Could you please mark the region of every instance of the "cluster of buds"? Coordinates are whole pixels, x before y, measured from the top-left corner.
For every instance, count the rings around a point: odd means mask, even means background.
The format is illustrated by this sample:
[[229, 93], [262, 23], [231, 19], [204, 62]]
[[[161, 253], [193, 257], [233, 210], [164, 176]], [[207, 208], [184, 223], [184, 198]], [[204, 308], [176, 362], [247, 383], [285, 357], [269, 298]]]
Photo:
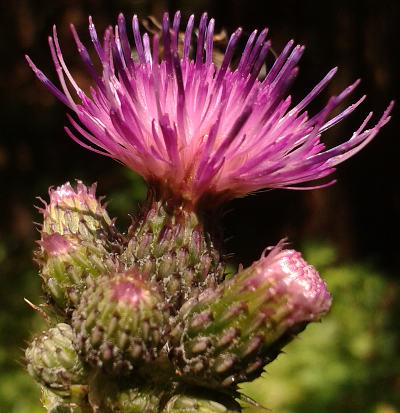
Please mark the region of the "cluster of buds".
[[306, 263], [298, 252], [284, 248], [281, 243], [247, 269], [242, 269], [233, 277], [225, 280], [223, 257], [214, 247], [213, 234], [206, 231], [195, 211], [172, 210], [161, 200], [153, 200], [132, 225], [126, 237], [118, 234], [101, 201], [95, 197], [94, 187], [87, 188], [79, 181], [75, 190], [69, 183], [50, 191], [50, 203], [41, 209], [44, 219], [37, 255], [45, 293], [49, 303], [54, 309], [59, 323], [35, 339], [27, 350], [28, 371], [46, 390], [48, 394], [54, 393], [61, 405], [73, 406], [84, 411], [137, 412], [238, 412], [239, 407], [227, 401], [220, 402], [193, 396], [195, 389], [207, 389], [234, 397], [239, 383], [258, 377], [265, 365], [275, 359], [283, 346], [305, 327], [308, 322], [320, 319], [329, 309], [331, 300], [325, 285], [314, 268]]
[[[161, 49], [158, 33], [153, 33], [152, 48], [148, 33], [141, 37], [137, 16], [132, 21], [136, 50], [134, 54], [128, 40], [124, 17], [120, 14], [115, 31], [108, 27], [102, 45], [90, 18], [90, 35], [103, 68], [102, 75], [97, 74], [89, 54], [72, 26], [72, 32], [83, 60], [95, 82], [89, 98], [77, 84], [65, 64], [55, 29], [49, 44], [62, 89], [58, 89], [28, 58], [29, 63], [41, 81], [75, 113], [81, 124], [70, 117], [73, 126], [89, 144], [77, 137], [67, 128], [71, 137], [85, 147], [118, 160], [142, 175], [148, 183], [150, 195], [126, 232], [120, 234], [95, 191], [95, 186], [87, 187], [79, 181], [75, 188], [68, 183], [50, 191], [50, 201], [40, 208], [43, 218], [39, 248], [36, 254], [48, 306], [55, 321], [48, 331], [35, 338], [26, 351], [27, 370], [43, 388], [43, 403], [49, 412], [162, 413], [239, 413], [238, 384], [259, 377], [265, 365], [274, 360], [285, 345], [311, 322], [318, 320], [329, 311], [331, 299], [324, 282], [313, 267], [305, 262], [300, 253], [289, 249], [281, 242], [249, 267], [230, 277], [226, 275], [218, 224], [218, 212], [227, 200], [264, 188], [284, 188], [327, 176], [335, 166], [355, 153], [371, 140], [389, 119], [390, 106], [375, 126], [365, 130], [370, 115], [348, 141], [326, 151], [320, 140], [321, 133], [346, 117], [360, 104], [363, 98], [329, 120], [329, 113], [354, 90], [357, 82], [329, 101], [325, 108], [310, 119], [304, 109], [332, 78], [336, 69], [331, 70], [302, 101], [292, 108], [287, 88], [297, 73], [297, 65], [304, 48], [289, 42], [263, 80], [258, 76], [270, 46], [266, 31], [251, 34], [237, 67], [231, 69], [230, 64], [241, 30], [231, 36], [220, 67], [213, 64], [214, 20], [202, 15], [195, 48], [192, 43], [193, 16], [189, 19], [184, 36], [179, 32], [180, 16], [178, 11], [170, 28], [169, 15], [163, 15]], [[67, 79], [81, 101], [76, 103], [67, 87]]]

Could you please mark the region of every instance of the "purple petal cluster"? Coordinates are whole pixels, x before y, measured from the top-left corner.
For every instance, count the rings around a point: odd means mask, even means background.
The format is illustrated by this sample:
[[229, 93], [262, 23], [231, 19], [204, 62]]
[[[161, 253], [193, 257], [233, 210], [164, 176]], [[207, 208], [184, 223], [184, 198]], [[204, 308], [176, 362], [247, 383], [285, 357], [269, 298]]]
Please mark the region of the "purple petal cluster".
[[[326, 86], [336, 72], [335, 67], [297, 104], [293, 105], [287, 91], [298, 72], [297, 65], [305, 48], [290, 41], [284, 48], [262, 81], [257, 77], [271, 48], [266, 29], [259, 33], [255, 31], [250, 35], [237, 66], [233, 69], [231, 62], [242, 31], [238, 29], [230, 37], [221, 65], [217, 68], [213, 62], [213, 43], [214, 19], [209, 20], [206, 13], [201, 16], [196, 43], [192, 42], [194, 27], [194, 16], [189, 17], [183, 37], [179, 32], [181, 16], [177, 11], [171, 26], [168, 14], [163, 15], [162, 36], [141, 35], [137, 15], [132, 18], [132, 27], [135, 53], [129, 41], [125, 19], [121, 13], [114, 30], [111, 26], [105, 31], [104, 42], [100, 42], [94, 25], [90, 19], [89, 30], [93, 45], [102, 66], [102, 74], [97, 72], [86, 48], [80, 40], [73, 25], [71, 29], [79, 52], [94, 82], [89, 94], [85, 93], [73, 78], [64, 60], [55, 29], [48, 41], [61, 88], [57, 87], [27, 58], [33, 70], [50, 91], [76, 114], [75, 118], [69, 117], [73, 130], [66, 128], [67, 133], [82, 146], [120, 161], [143, 176], [149, 184], [195, 203], [200, 199], [209, 196], [222, 201], [265, 188], [301, 188], [298, 184], [325, 177], [335, 170], [335, 166], [353, 155], [371, 141], [383, 125], [388, 122], [392, 102], [377, 124], [367, 129], [372, 112], [346, 142], [327, 150], [320, 139], [322, 133], [345, 118], [363, 101], [364, 96], [335, 116], [329, 116], [353, 91], [359, 82], [354, 83], [335, 96], [316, 114], [310, 117], [306, 110], [307, 106]], [[331, 182], [311, 187], [329, 185]]]

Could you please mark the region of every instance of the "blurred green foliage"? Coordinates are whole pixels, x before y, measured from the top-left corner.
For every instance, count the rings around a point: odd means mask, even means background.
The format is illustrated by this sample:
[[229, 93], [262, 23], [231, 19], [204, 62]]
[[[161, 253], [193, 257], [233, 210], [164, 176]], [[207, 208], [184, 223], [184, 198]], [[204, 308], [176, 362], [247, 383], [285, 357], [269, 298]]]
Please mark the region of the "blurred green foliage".
[[[334, 300], [331, 312], [322, 322], [310, 325], [298, 340], [294, 340], [268, 369], [263, 378], [242, 386], [244, 393], [276, 413], [328, 413], [332, 412], [373, 413], [400, 413], [400, 369], [398, 324], [400, 285], [375, 269], [367, 263], [339, 263], [334, 247], [320, 242], [306, 244], [303, 249], [305, 258], [317, 268], [328, 284]], [[0, 241], [0, 264], [3, 271], [0, 280], [0, 413], [41, 413], [39, 389], [24, 371], [23, 350], [34, 333], [47, 327], [39, 314], [23, 302], [24, 296], [37, 305], [41, 302], [40, 282], [31, 260], [32, 245], [17, 245], [12, 239], [3, 237]], [[108, 197], [110, 214], [121, 217], [121, 227], [129, 222], [128, 213], [133, 213], [145, 196], [145, 189], [141, 178], [126, 169], [125, 186], [115, 188]], [[248, 407], [244, 412], [253, 413], [263, 411], [255, 407]]]

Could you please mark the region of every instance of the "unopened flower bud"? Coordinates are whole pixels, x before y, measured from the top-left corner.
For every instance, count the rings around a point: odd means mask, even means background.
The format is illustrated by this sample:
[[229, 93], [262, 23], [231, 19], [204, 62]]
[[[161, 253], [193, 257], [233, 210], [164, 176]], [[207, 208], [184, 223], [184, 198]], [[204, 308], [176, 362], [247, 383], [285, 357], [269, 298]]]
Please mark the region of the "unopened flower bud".
[[103, 403], [100, 410], [105, 413], [159, 413], [161, 400], [163, 393], [152, 386], [152, 387], [141, 385], [143, 386], [124, 389], [121, 390], [113, 387], [107, 389], [103, 389]]
[[41, 268], [41, 275], [44, 281], [43, 289], [57, 307], [63, 310], [73, 309], [79, 300], [81, 291], [85, 288], [88, 278], [95, 278], [100, 274], [105, 274], [115, 267], [113, 250], [117, 233], [105, 209], [101, 204], [101, 200], [95, 197], [95, 184], [88, 188], [79, 180], [75, 190], [68, 182], [56, 189], [49, 189], [50, 202], [40, 209], [43, 215], [43, 224], [41, 232], [40, 248], [36, 253], [36, 260]]
[[36, 254], [37, 260], [41, 267], [41, 276], [43, 280], [43, 288], [45, 292], [57, 306], [59, 309], [70, 309], [75, 307], [79, 302], [81, 292], [91, 278], [95, 278], [102, 274], [107, 274], [115, 265], [112, 258], [107, 252], [101, 244], [95, 245], [88, 243], [82, 242], [75, 237], [55, 233], [48, 235], [42, 233], [42, 239], [39, 243], [42, 249]]
[[95, 192], [96, 188], [95, 184], [90, 187], [86, 187], [81, 181], [78, 181], [75, 190], [68, 182], [58, 188], [49, 190], [50, 202], [40, 209], [44, 217], [42, 232], [48, 234], [58, 233], [62, 235], [76, 235], [82, 240], [94, 242], [100, 242], [102, 233], [107, 234], [112, 230], [112, 222], [108, 215], [106, 210], [101, 204], [101, 199], [96, 198]]
[[242, 411], [238, 406], [237, 408], [231, 407], [229, 408], [222, 404], [204, 397], [204, 398], [178, 394], [172, 397], [168, 402], [165, 407], [162, 411], [162, 413], [191, 413], [195, 412], [204, 413], [238, 413]]
[[53, 392], [63, 397], [71, 397], [71, 387], [75, 385], [86, 385], [86, 379], [83, 365], [72, 344], [72, 338], [73, 334], [70, 326], [61, 322], [55, 327], [50, 329], [34, 340], [26, 351], [27, 369], [30, 375]]
[[168, 205], [168, 202], [152, 201], [153, 194], [151, 193], [148, 201], [149, 209], [134, 224], [130, 230], [132, 234], [128, 246], [122, 256], [122, 260], [128, 268], [133, 267], [149, 274], [152, 281], [164, 286], [161, 292], [165, 298], [176, 310], [191, 297], [208, 288], [215, 288], [218, 283], [222, 281], [224, 274], [224, 265], [220, 259], [220, 255], [215, 248], [210, 235], [203, 228], [196, 213], [183, 205]]
[[313, 267], [305, 262], [300, 253], [293, 250], [283, 250], [278, 246], [267, 257], [263, 257], [248, 268], [239, 272], [236, 276], [220, 285], [216, 291], [209, 290], [200, 295], [197, 302], [189, 302], [182, 307], [180, 314], [181, 322], [184, 326], [172, 341], [171, 356], [182, 375], [190, 377], [190, 381], [208, 386], [227, 387], [255, 378], [261, 373], [264, 365], [276, 358], [282, 347], [298, 333], [304, 329], [307, 323], [321, 318], [330, 309], [331, 299], [324, 282]]
[[[42, 399], [41, 399], [43, 407], [47, 410], [47, 413], [92, 413], [93, 411], [89, 406], [86, 395], [80, 399], [78, 394], [76, 398], [70, 399], [63, 398], [51, 391], [46, 387], [42, 387]], [[73, 392], [80, 393], [82, 389], [74, 388], [79, 386], [71, 386]]]
[[75, 344], [87, 361], [94, 366], [103, 367], [108, 371], [117, 374], [129, 374], [136, 365], [154, 359], [164, 344], [166, 330], [168, 325], [169, 311], [158, 292], [156, 287], [137, 273], [116, 274], [109, 276], [103, 276], [94, 281], [93, 285], [83, 292], [80, 304], [73, 315], [72, 322], [75, 333]]

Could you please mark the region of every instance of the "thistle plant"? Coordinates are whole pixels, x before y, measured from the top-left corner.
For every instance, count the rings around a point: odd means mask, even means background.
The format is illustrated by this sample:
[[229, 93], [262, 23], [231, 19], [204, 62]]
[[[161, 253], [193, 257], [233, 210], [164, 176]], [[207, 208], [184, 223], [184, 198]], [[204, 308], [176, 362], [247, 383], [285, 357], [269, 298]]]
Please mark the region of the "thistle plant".
[[42, 387], [44, 405], [49, 412], [110, 412], [215, 413], [240, 412], [238, 384], [259, 377], [264, 367], [278, 356], [284, 346], [313, 321], [319, 320], [329, 311], [331, 300], [326, 284], [296, 250], [288, 249], [282, 240], [248, 268], [240, 268], [235, 276], [227, 277], [219, 222], [220, 212], [227, 201], [264, 188], [310, 189], [331, 185], [334, 181], [303, 187], [297, 185], [329, 176], [336, 166], [363, 148], [388, 121], [392, 103], [375, 125], [366, 130], [371, 113], [348, 140], [331, 149], [326, 149], [320, 135], [349, 115], [362, 103], [363, 97], [334, 116], [329, 116], [356, 88], [358, 80], [334, 97], [315, 115], [309, 116], [305, 108], [326, 86], [336, 72], [333, 68], [299, 103], [292, 105], [288, 90], [298, 71], [297, 65], [305, 48], [289, 42], [262, 80], [258, 76], [271, 47], [265, 30], [252, 32], [236, 66], [231, 63], [242, 29], [231, 35], [220, 67], [213, 63], [213, 41], [214, 21], [203, 14], [194, 36], [194, 17], [190, 16], [184, 33], [179, 32], [181, 15], [177, 11], [171, 26], [168, 14], [164, 15], [161, 34], [141, 35], [137, 16], [132, 19], [134, 47], [129, 43], [125, 19], [121, 13], [115, 28], [107, 28], [102, 44], [90, 17], [89, 32], [103, 72], [98, 73], [85, 46], [81, 43], [75, 28], [70, 26], [80, 54], [94, 82], [89, 96], [76, 83], [64, 60], [55, 28], [48, 42], [61, 88], [57, 87], [26, 57], [34, 72], [50, 91], [70, 109], [74, 116], [67, 115], [73, 128], [65, 128], [73, 140], [94, 152], [116, 159], [143, 176], [148, 185], [148, 197], [127, 231], [120, 233], [92, 186], [65, 184], [49, 191], [50, 200], [39, 209], [44, 218], [36, 256], [52, 324], [49, 330], [36, 337], [26, 351], [27, 370]]

